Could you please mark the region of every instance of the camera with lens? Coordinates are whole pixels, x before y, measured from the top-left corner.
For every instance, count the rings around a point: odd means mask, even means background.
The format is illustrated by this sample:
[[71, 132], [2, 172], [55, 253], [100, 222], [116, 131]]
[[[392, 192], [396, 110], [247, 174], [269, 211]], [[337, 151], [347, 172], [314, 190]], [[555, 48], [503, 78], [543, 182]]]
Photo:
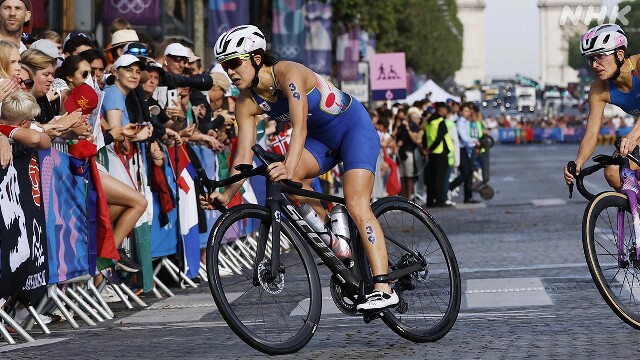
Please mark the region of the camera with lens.
[[230, 140], [236, 137], [236, 133], [235, 126], [232, 125], [228, 127], [225, 132], [226, 132], [227, 138]]
[[208, 74], [202, 74], [189, 76], [177, 75], [169, 73], [165, 73], [163, 77], [162, 76], [161, 86], [167, 86], [168, 88], [187, 87], [198, 90], [202, 91], [206, 91], [211, 89], [213, 85], [213, 78]]

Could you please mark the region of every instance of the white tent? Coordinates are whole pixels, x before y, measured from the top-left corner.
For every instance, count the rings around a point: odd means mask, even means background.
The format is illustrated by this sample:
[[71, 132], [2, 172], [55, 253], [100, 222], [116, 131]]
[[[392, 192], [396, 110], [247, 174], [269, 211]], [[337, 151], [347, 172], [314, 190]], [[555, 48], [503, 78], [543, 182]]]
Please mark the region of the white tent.
[[450, 94], [437, 85], [434, 81], [428, 79], [420, 88], [403, 100], [399, 100], [398, 102], [403, 103], [412, 104], [416, 101], [421, 100], [425, 98], [426, 94], [431, 93], [429, 99], [434, 102], [445, 102], [449, 97], [457, 102], [460, 102], [460, 97]]

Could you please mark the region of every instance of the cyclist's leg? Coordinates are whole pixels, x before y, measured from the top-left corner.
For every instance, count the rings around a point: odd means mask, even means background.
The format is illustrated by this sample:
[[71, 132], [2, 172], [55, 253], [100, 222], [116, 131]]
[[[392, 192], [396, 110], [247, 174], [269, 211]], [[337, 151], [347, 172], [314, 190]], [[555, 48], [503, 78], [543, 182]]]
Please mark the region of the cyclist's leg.
[[[346, 205], [350, 215], [359, 231], [365, 252], [374, 276], [388, 274], [388, 261], [386, 245], [381, 227], [377, 219], [372, 212], [370, 202], [374, 180], [374, 175], [371, 171], [363, 169], [352, 169], [347, 171], [343, 176], [343, 182]], [[390, 293], [391, 289], [388, 283], [375, 283], [373, 287], [377, 290]]]
[[[321, 174], [329, 170], [335, 166], [335, 159], [327, 157], [326, 154], [331, 149], [316, 139], [307, 137], [301, 158], [293, 175], [293, 180], [302, 183], [305, 190], [314, 190], [311, 186], [311, 180]], [[294, 196], [290, 195], [289, 198], [308, 203], [316, 212], [321, 219], [326, 222], [328, 220], [327, 213], [323, 206], [321, 205], [320, 200]]]

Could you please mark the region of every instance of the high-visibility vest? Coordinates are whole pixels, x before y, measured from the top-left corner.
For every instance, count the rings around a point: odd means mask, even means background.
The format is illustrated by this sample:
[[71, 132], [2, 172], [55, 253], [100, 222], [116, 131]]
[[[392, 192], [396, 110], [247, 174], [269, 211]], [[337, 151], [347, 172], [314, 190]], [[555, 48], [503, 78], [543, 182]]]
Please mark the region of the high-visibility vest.
[[[441, 117], [431, 121], [426, 124], [425, 129], [427, 140], [427, 146], [430, 147], [436, 139], [439, 125], [444, 119]], [[448, 131], [445, 135], [444, 140], [446, 143], [449, 150], [449, 154], [453, 154], [454, 148], [453, 142], [451, 137]], [[444, 146], [442, 142], [434, 149], [433, 149], [432, 153], [437, 154], [441, 154], [444, 150]], [[449, 163], [453, 164], [451, 156], [450, 158]]]
[[451, 145], [448, 145], [449, 149], [448, 158], [448, 162], [449, 166], [453, 166], [455, 163], [455, 153], [453, 139], [451, 138], [452, 128], [456, 131], [457, 131], [456, 123], [455, 122], [451, 120], [445, 119], [445, 124], [447, 127], [448, 132], [445, 136], [445, 140], [447, 138], [451, 139]]

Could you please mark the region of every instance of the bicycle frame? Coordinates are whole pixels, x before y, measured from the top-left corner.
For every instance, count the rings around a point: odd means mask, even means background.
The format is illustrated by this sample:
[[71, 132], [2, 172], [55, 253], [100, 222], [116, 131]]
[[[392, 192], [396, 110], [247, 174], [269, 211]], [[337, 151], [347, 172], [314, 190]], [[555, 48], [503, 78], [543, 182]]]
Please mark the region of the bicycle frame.
[[[340, 204], [345, 204], [344, 198], [308, 190], [301, 189], [301, 184], [289, 181], [278, 183], [269, 180], [265, 164], [254, 168], [250, 165], [242, 165], [237, 169], [241, 172], [221, 181], [209, 180], [203, 172], [199, 173], [196, 186], [200, 188], [205, 187], [211, 190], [254, 176], [264, 176], [266, 180], [266, 207], [270, 209], [271, 219], [271, 224], [261, 224], [256, 255], [256, 260], [253, 272], [253, 284], [259, 287], [258, 265], [265, 255], [268, 239], [269, 227], [272, 231], [272, 249], [279, 249], [282, 214], [286, 215], [290, 222], [305, 241], [331, 271], [343, 286], [346, 293], [351, 296], [364, 296], [364, 287], [361, 274], [354, 274], [333, 252], [307, 223], [284, 195], [294, 195], [309, 198], [328, 201]], [[421, 261], [390, 272], [389, 276], [392, 281], [406, 276], [416, 271], [422, 270], [427, 264], [423, 256], [390, 238], [384, 237]], [[268, 282], [275, 280], [282, 271], [279, 251], [271, 251], [271, 263], [269, 271], [265, 278]], [[361, 241], [356, 239], [355, 232], [351, 231], [353, 241]], [[219, 204], [215, 205], [222, 211], [227, 210]], [[359, 261], [355, 257], [354, 262]], [[352, 268], [358, 269], [358, 265]]]
[[[640, 166], [640, 162], [635, 154], [629, 154], [626, 158], [614, 157], [606, 155], [596, 155], [593, 159], [597, 164], [581, 170], [580, 176], [576, 176], [577, 184], [579, 192], [591, 202], [596, 196], [584, 188], [583, 178], [593, 173], [610, 165], [618, 165], [621, 184], [621, 188], [620, 193], [624, 194], [628, 199], [632, 216], [633, 228], [636, 235], [640, 234], [640, 213], [638, 210], [638, 204], [640, 201], [640, 188], [636, 171], [630, 169], [630, 159]], [[624, 245], [624, 217], [625, 211], [618, 208], [616, 220], [618, 260], [618, 265], [622, 267], [626, 266], [625, 261], [626, 251]], [[640, 259], [640, 247], [636, 238], [634, 238], [635, 254], [635, 259], [628, 260], [636, 260]], [[573, 166], [573, 170], [569, 170], [575, 175], [575, 163], [570, 162], [568, 166]], [[570, 199], [573, 189], [573, 185], [570, 185]]]
[[[621, 193], [626, 195], [629, 202], [633, 223], [635, 235], [640, 234], [640, 214], [638, 210], [638, 204], [640, 197], [640, 186], [638, 185], [638, 181], [636, 171], [630, 169], [628, 166], [620, 166]], [[618, 254], [618, 261], [620, 265], [625, 261], [624, 257], [625, 253], [624, 244], [624, 209], [618, 209], [617, 216], [617, 226], [618, 236], [617, 240]], [[637, 236], [634, 240], [636, 259], [640, 259], [640, 248], [637, 244]]]
[[[270, 210], [271, 215], [272, 243], [272, 249], [278, 249], [280, 245], [280, 231], [283, 212], [291, 220], [290, 222], [311, 248], [344, 286], [349, 293], [357, 294], [360, 281], [333, 252], [313, 229], [307, 223], [283, 194], [293, 195], [345, 204], [344, 199], [340, 197], [319, 193], [313, 191], [293, 188], [267, 180], [266, 192], [267, 194], [266, 205]], [[266, 229], [261, 227], [261, 231], [258, 251], [256, 255], [256, 264], [263, 258], [268, 238]], [[275, 276], [280, 270], [279, 251], [271, 251], [271, 275]], [[257, 266], [254, 270], [254, 284], [259, 285]]]

